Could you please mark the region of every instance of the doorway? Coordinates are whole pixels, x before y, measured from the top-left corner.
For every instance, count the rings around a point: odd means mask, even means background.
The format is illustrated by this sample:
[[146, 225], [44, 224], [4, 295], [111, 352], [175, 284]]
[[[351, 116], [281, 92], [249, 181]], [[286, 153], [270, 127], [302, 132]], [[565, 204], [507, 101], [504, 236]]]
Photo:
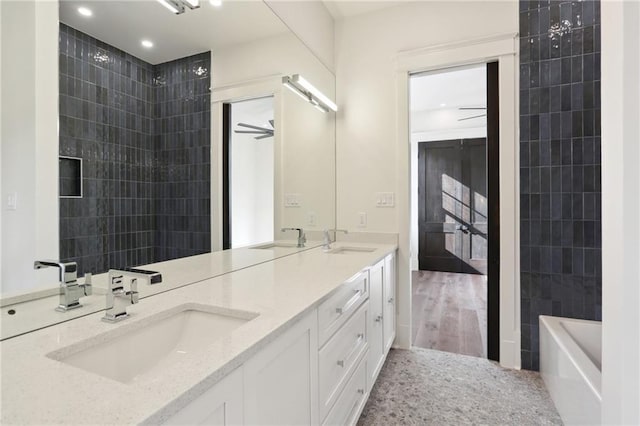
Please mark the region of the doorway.
[[498, 269], [499, 205], [497, 171], [498, 86], [497, 63], [488, 63], [410, 75], [410, 120], [412, 171], [411, 241], [412, 249], [412, 345], [422, 347], [499, 360], [499, 291]]
[[274, 135], [275, 131], [274, 120], [274, 100], [272, 96], [222, 104], [223, 106], [223, 249], [235, 248], [253, 245], [273, 240], [274, 232]]

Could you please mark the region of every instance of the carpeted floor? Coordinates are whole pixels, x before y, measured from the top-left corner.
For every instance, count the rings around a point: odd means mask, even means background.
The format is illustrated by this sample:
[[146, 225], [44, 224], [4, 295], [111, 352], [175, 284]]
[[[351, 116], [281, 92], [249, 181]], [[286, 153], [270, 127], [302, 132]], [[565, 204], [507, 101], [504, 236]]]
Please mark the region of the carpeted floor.
[[464, 425], [468, 424], [489, 425], [562, 425], [561, 421], [538, 372], [510, 370], [502, 368], [496, 363], [480, 358], [419, 348], [409, 350], [391, 350], [357, 425], [363, 426], [376, 425]]

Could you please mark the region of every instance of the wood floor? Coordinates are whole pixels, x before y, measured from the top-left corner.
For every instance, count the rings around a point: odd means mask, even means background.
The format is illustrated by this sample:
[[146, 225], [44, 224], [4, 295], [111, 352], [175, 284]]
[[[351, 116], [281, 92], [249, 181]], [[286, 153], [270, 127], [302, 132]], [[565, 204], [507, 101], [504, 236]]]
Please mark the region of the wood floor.
[[413, 271], [412, 276], [412, 340], [414, 346], [485, 358], [487, 357], [487, 283], [486, 276], [480, 275], [427, 271]]

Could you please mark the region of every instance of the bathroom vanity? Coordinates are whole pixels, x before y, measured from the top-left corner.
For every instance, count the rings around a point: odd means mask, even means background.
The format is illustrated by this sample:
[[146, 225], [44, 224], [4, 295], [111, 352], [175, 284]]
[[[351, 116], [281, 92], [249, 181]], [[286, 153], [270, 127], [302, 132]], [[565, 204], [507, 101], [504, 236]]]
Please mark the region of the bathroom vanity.
[[395, 245], [337, 243], [328, 253], [317, 247], [149, 297], [128, 308], [130, 318], [115, 324], [103, 323], [100, 312], [3, 341], [0, 345], [2, 356], [2, 412], [0, 421], [4, 424], [46, 423], [179, 424], [354, 424], [358, 418], [395, 337]]

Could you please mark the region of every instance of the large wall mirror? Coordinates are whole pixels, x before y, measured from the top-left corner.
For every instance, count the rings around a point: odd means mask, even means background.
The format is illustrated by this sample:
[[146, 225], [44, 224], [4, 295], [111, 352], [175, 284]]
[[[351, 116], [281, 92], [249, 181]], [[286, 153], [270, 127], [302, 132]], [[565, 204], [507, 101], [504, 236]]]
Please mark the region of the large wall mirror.
[[[21, 141], [5, 129], [14, 112], [7, 110], [12, 92], [3, 95], [3, 199], [16, 195], [18, 208], [2, 210], [2, 316], [10, 307], [6, 300], [24, 300], [27, 294], [50, 296], [58, 280], [57, 271], [33, 272], [33, 260], [43, 257], [78, 263], [78, 278], [86, 273], [101, 274], [110, 269], [154, 264], [231, 248], [252, 247], [275, 240], [296, 238], [294, 234], [281, 232], [281, 227], [304, 227], [310, 240], [319, 239], [321, 229], [335, 227], [335, 112], [321, 110], [282, 85], [282, 77], [299, 74], [331, 98], [335, 98], [335, 77], [262, 1], [199, 1], [199, 8], [189, 8], [189, 1], [63, 1], [57, 2], [2, 2], [2, 21], [4, 26], [10, 14], [34, 25], [36, 58], [35, 85], [57, 82], [56, 89], [45, 85], [42, 92], [57, 96], [55, 107], [47, 110], [36, 105], [36, 147], [27, 153], [9, 150]], [[22, 332], [100, 310], [104, 306], [102, 299], [73, 313], [46, 315], [46, 321], [37, 320], [40, 311], [53, 311], [53, 306], [37, 300], [24, 310]], [[265, 252], [257, 257], [244, 254], [229, 264], [224, 273], [275, 257], [286, 252]], [[41, 232], [34, 237], [36, 249], [22, 251], [15, 243], [20, 237], [43, 228], [42, 223], [57, 227], [57, 232]], [[59, 135], [47, 138], [45, 150], [37, 129], [41, 120], [56, 120]], [[19, 204], [24, 198], [19, 183], [36, 176], [34, 205]], [[56, 74], [44, 77], [37, 64], [48, 56], [57, 58]], [[34, 168], [21, 171], [4, 165], [18, 154], [34, 163]], [[56, 42], [37, 43], [38, 32], [48, 31], [43, 21], [48, 20], [50, 34], [58, 33]], [[3, 50], [2, 88], [11, 83], [4, 58], [17, 52]], [[205, 272], [183, 277], [182, 285], [208, 278]], [[6, 26], [2, 34], [3, 49], [12, 28]], [[38, 178], [46, 169], [52, 179]], [[19, 299], [5, 297], [20, 293]], [[59, 17], [52, 24], [52, 12]]]

